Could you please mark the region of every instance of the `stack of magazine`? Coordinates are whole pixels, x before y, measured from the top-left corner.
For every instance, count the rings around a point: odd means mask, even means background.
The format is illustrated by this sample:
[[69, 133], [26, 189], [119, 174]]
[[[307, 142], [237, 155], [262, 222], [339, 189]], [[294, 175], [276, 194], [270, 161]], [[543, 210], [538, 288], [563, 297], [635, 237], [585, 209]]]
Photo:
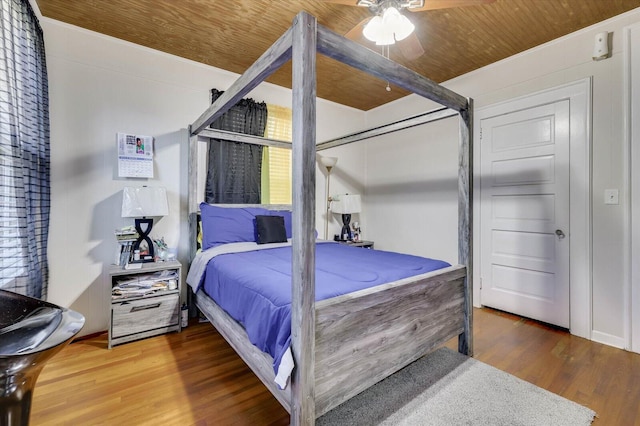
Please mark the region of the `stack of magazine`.
[[133, 226], [129, 226], [121, 229], [115, 230], [116, 239], [119, 244], [119, 254], [118, 264], [124, 268], [130, 261], [132, 257], [132, 247], [135, 241], [138, 239], [139, 235]]
[[117, 280], [116, 284], [112, 288], [112, 299], [119, 299], [124, 298], [139, 297], [154, 293], [158, 291], [175, 289], [179, 278], [176, 270], [165, 270], [148, 274], [139, 274], [132, 276], [127, 276]]

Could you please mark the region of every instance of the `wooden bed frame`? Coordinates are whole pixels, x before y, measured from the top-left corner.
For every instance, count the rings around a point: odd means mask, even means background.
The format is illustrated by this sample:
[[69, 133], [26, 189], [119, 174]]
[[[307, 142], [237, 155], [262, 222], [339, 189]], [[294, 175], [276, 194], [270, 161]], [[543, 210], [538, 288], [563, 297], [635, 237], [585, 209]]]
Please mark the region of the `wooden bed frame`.
[[[472, 101], [457, 94], [317, 24], [314, 17], [301, 11], [294, 20], [291, 28], [282, 36], [219, 98], [189, 127], [189, 193], [190, 231], [193, 242], [196, 238], [198, 201], [197, 190], [197, 143], [213, 138], [292, 148], [293, 176], [292, 345], [295, 366], [289, 387], [283, 391], [275, 385], [271, 357], [250, 344], [243, 328], [231, 318], [201, 290], [195, 296], [196, 304], [291, 415], [291, 424], [314, 424], [316, 418], [456, 336], [460, 352], [471, 356], [473, 351], [471, 270], [472, 201]], [[448, 117], [460, 116], [459, 167], [459, 265], [315, 303], [315, 155], [318, 151]], [[380, 127], [316, 145], [316, 112], [315, 69], [316, 53], [321, 53], [441, 104], [444, 108]], [[289, 59], [293, 60], [293, 143], [206, 129], [214, 121]]]

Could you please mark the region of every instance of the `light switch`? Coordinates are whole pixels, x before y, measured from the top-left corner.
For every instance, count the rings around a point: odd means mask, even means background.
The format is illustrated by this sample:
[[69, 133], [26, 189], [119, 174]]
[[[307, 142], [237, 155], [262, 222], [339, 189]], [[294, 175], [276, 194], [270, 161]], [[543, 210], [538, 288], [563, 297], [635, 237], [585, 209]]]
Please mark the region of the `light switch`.
[[619, 193], [618, 189], [605, 189], [604, 194], [604, 203], [607, 204], [614, 205], [618, 205], [619, 203]]

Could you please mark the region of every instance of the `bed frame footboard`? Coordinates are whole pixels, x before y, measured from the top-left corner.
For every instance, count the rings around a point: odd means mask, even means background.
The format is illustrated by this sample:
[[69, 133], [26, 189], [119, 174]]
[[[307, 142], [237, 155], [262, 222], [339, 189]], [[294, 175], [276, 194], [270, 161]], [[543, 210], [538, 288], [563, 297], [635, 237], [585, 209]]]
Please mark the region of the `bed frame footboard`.
[[316, 303], [316, 337], [315, 372], [316, 417], [321, 415], [421, 357], [452, 338], [465, 333], [465, 285], [466, 267], [459, 265], [322, 301]]

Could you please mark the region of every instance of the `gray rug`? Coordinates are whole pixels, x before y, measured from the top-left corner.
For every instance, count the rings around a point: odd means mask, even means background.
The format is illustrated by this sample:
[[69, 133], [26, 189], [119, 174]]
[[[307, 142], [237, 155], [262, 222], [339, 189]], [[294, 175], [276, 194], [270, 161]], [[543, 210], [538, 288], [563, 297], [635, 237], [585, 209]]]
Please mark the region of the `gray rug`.
[[590, 425], [595, 415], [594, 411], [515, 377], [481, 362], [455, 352], [447, 348], [441, 348], [415, 362], [317, 419], [316, 425], [421, 425], [470, 425], [513, 426]]

